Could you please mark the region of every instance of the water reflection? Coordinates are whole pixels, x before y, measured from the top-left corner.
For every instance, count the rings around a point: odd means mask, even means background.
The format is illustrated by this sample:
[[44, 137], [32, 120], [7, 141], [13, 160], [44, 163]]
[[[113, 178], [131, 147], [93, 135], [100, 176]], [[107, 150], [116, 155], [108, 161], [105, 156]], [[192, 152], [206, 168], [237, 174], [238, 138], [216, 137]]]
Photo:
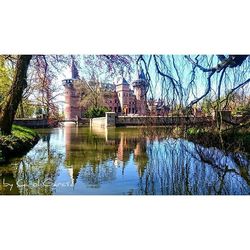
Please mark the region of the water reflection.
[[30, 151], [27, 155], [20, 159], [20, 158], [13, 159], [9, 165], [1, 167], [0, 170], [0, 182], [1, 194], [20, 194], [24, 195], [33, 194], [53, 194], [53, 184], [58, 174], [58, 167], [62, 161], [62, 154], [59, 153], [55, 145], [51, 146], [50, 139], [50, 134], [45, 134], [41, 139], [34, 149]]
[[[149, 159], [150, 159], [144, 175], [143, 181], [140, 182], [140, 194], [154, 194], [158, 193], [165, 194], [184, 194], [188, 195], [193, 194], [250, 194], [249, 183], [249, 161], [245, 158], [245, 165], [240, 165], [236, 164], [238, 156], [228, 155], [223, 154], [221, 151], [213, 148], [208, 149], [181, 139], [176, 140], [170, 139], [159, 142], [152, 142], [148, 148]], [[244, 169], [244, 175], [242, 175], [242, 169]]]
[[24, 157], [15, 159], [11, 163], [0, 168], [0, 194], [7, 194], [165, 194], [173, 195], [214, 194], [250, 194], [250, 167], [249, 160], [243, 155], [223, 152], [215, 148], [205, 148], [182, 139], [172, 139], [163, 131], [156, 136], [143, 136], [144, 132], [137, 128], [115, 129], [106, 129], [96, 128], [91, 130], [87, 128], [79, 128], [68, 124], [63, 128], [39, 131], [43, 137], [35, 147]]

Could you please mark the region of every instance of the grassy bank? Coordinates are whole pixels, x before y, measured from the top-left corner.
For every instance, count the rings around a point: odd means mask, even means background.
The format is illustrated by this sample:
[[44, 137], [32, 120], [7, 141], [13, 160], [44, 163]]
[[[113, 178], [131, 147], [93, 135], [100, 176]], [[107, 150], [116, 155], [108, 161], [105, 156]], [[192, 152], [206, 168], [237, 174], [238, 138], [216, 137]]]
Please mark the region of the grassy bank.
[[25, 153], [30, 149], [37, 143], [39, 139], [39, 135], [33, 130], [25, 127], [14, 125], [13, 124], [12, 130], [12, 134], [7, 136], [3, 135], [0, 135], [0, 163], [2, 163], [6, 161], [11, 157], [21, 155]]
[[215, 147], [227, 150], [227, 151], [236, 152], [244, 152], [250, 155], [250, 129], [240, 129], [235, 131], [231, 130], [226, 130], [221, 133], [221, 134], [215, 130], [210, 129], [198, 128], [189, 128], [187, 131], [186, 136], [188, 140], [204, 145], [208, 147]]

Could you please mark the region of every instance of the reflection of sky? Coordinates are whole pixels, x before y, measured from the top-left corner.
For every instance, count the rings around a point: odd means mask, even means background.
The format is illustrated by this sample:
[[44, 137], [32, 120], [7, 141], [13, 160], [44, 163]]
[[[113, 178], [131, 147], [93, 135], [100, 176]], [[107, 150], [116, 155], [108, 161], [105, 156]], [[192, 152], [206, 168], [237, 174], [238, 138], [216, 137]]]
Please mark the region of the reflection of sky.
[[[108, 149], [115, 151], [113, 155], [106, 151], [104, 156], [102, 157], [97, 165], [93, 166], [91, 162], [92, 156], [87, 160], [82, 157], [88, 157], [82, 153], [87, 148], [72, 147], [71, 143], [80, 144], [81, 140], [86, 139], [88, 128], [79, 128], [78, 130], [69, 127], [66, 134], [66, 128], [58, 128], [50, 130], [41, 130], [42, 139], [38, 143], [23, 159], [25, 163], [25, 170], [20, 163], [18, 175], [13, 176], [20, 179], [23, 175], [29, 183], [48, 178], [53, 179], [54, 186], [51, 191], [55, 194], [173, 194], [250, 194], [249, 181], [250, 170], [249, 169], [249, 161], [245, 158], [238, 155], [238, 159], [241, 159], [242, 165], [241, 170], [237, 165], [232, 154], [227, 155], [218, 149], [212, 148], [208, 149], [203, 147], [181, 139], [159, 139], [151, 140], [125, 133], [126, 129], [122, 130], [112, 135], [116, 137], [116, 143], [126, 143], [126, 147], [122, 147], [126, 152], [126, 157], [122, 159], [118, 159], [117, 145]], [[73, 165], [66, 165], [68, 155], [77, 158], [70, 163]], [[242, 168], [247, 173], [245, 179], [241, 176]], [[40, 190], [34, 189], [31, 193], [44, 192]], [[136, 145], [140, 145], [140, 150], [135, 152]], [[109, 136], [108, 144], [114, 138]], [[77, 154], [72, 154], [75, 149]], [[26, 171], [24, 176], [21, 172]], [[96, 148], [103, 150], [104, 144], [102, 148]], [[50, 174], [50, 169], [54, 171]], [[49, 188], [46, 192], [49, 194]], [[80, 164], [85, 161], [84, 165]]]
[[[151, 146], [151, 152], [149, 158], [150, 160], [149, 165], [153, 166], [155, 172], [160, 173], [157, 177], [161, 178], [165, 176], [175, 180], [176, 184], [179, 182], [178, 191], [184, 192], [184, 181], [188, 182], [191, 193], [201, 194], [210, 190], [211, 194], [216, 194], [223, 179], [223, 188], [222, 193], [231, 194], [250, 193], [250, 189], [245, 180], [241, 178], [238, 167], [231, 156], [227, 156], [222, 152], [217, 149], [213, 148], [208, 149], [194, 144], [181, 139], [176, 140], [170, 139], [159, 142], [154, 142]], [[209, 160], [209, 163], [202, 162], [200, 155], [206, 156]], [[169, 188], [166, 192], [172, 193], [174, 189]], [[178, 176], [178, 173], [183, 171], [184, 174]], [[222, 175], [226, 172], [224, 179]], [[227, 167], [228, 171], [225, 171]], [[188, 168], [188, 172], [185, 172]], [[160, 191], [160, 185], [159, 188], [159, 193]]]

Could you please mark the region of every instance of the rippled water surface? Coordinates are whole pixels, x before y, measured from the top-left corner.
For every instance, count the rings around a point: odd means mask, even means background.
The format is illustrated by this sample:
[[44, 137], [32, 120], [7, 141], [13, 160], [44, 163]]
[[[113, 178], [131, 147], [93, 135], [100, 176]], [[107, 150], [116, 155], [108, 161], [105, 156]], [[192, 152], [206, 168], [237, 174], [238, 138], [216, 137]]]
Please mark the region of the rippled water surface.
[[157, 136], [148, 136], [145, 129], [132, 128], [100, 129], [79, 128], [69, 124], [62, 128], [38, 130], [42, 137], [38, 144], [23, 157], [14, 159], [8, 164], [0, 167], [0, 194], [51, 194], [55, 195], [64, 194], [111, 194], [128, 194], [132, 195], [153, 194], [173, 195], [242, 194], [250, 194], [250, 164], [248, 159], [242, 155], [223, 152], [215, 148], [206, 148], [182, 139], [172, 139], [161, 131]]

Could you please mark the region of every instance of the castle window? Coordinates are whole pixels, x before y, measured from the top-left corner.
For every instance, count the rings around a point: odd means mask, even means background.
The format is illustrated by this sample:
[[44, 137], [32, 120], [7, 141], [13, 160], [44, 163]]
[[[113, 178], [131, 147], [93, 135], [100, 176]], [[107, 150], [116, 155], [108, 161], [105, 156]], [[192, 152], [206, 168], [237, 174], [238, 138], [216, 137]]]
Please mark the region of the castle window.
[[121, 110], [121, 107], [118, 107], [118, 111], [120, 114]]
[[114, 108], [115, 112], [117, 112], [117, 107]]

